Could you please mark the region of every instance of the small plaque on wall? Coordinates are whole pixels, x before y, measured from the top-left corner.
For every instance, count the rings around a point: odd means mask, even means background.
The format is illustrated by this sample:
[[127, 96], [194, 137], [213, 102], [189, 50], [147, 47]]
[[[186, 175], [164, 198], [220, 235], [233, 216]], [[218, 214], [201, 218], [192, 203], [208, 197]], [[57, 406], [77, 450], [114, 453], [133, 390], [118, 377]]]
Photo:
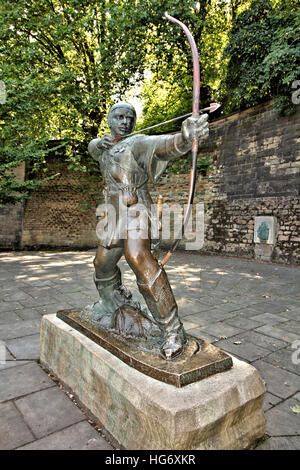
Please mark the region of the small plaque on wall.
[[277, 225], [277, 221], [276, 217], [272, 216], [259, 216], [254, 218], [254, 243], [272, 244], [274, 245], [276, 241]]

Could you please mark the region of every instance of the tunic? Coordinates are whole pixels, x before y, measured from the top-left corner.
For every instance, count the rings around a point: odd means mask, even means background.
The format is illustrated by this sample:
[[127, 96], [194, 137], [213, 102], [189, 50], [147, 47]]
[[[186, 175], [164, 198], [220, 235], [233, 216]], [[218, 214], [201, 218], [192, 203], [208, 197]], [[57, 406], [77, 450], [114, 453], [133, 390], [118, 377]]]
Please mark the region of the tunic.
[[[122, 246], [122, 240], [127, 238], [130, 230], [137, 230], [143, 233], [143, 238], [151, 238], [150, 229], [158, 236], [159, 222], [153, 207], [153, 203], [147, 187], [148, 181], [156, 182], [165, 170], [169, 160], [176, 158], [190, 151], [190, 146], [186, 145], [178, 149], [178, 139], [181, 139], [181, 134], [157, 136], [147, 136], [139, 134], [121, 140], [109, 149], [101, 150], [96, 146], [100, 139], [95, 139], [90, 142], [88, 150], [91, 156], [98, 161], [105, 181], [105, 204], [100, 207], [104, 212], [105, 223], [101, 225], [101, 231], [97, 230], [98, 237], [101, 245], [107, 248], [118, 246]], [[112, 217], [113, 208], [115, 212]], [[136, 222], [138, 216], [138, 227]]]

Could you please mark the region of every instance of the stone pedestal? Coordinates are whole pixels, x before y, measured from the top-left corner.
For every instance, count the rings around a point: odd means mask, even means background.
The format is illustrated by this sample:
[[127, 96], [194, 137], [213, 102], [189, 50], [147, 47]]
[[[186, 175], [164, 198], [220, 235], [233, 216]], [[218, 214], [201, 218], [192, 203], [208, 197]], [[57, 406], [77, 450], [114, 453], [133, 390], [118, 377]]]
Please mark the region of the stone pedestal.
[[126, 449], [171, 449], [193, 450], [198, 449], [243, 449], [248, 447], [265, 433], [265, 419], [262, 409], [265, 387], [256, 369], [252, 366], [233, 358], [233, 367], [229, 370], [180, 388], [164, 383], [145, 375], [131, 367], [52, 314], [43, 317], [41, 332], [41, 363], [50, 370], [71, 389], [80, 402], [94, 415], [105, 429]]

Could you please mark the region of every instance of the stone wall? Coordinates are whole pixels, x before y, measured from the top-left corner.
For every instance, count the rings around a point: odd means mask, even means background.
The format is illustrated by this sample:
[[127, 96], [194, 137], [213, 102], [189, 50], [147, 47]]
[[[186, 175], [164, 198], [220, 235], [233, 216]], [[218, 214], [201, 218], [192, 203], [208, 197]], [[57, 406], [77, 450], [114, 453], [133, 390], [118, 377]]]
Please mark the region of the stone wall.
[[[201, 154], [211, 156], [211, 167], [206, 176], [199, 175], [196, 187], [195, 202], [203, 202], [205, 209], [205, 243], [202, 252], [225, 254], [250, 258], [255, 257], [254, 230], [254, 216], [271, 215], [277, 217], [278, 229], [271, 260], [279, 262], [300, 263], [300, 202], [299, 198], [300, 176], [300, 106], [295, 114], [289, 117], [281, 117], [272, 108], [269, 102], [215, 121], [210, 126], [210, 137], [201, 148]], [[152, 193], [156, 194], [161, 193], [167, 201], [176, 201], [182, 203], [186, 200], [189, 176], [168, 174], [163, 177], [160, 183]]]
[[[300, 106], [295, 114], [289, 117], [281, 117], [272, 108], [269, 102], [212, 122], [210, 126], [210, 137], [201, 148], [202, 155], [210, 155], [211, 161], [210, 168], [206, 175], [200, 174], [197, 181], [195, 203], [203, 201], [205, 209], [205, 243], [201, 251], [208, 253], [216, 253], [251, 258], [255, 257], [254, 230], [254, 217], [267, 215], [276, 216], [278, 225], [275, 244], [272, 249], [271, 259], [278, 262], [300, 263], [300, 204], [299, 200], [300, 174]], [[83, 174], [71, 172], [63, 160], [53, 157], [49, 163], [50, 172], [60, 172], [60, 176], [36, 190], [25, 204], [22, 235], [19, 245], [17, 236], [13, 245], [21, 248], [54, 247], [94, 247], [97, 242], [95, 231], [96, 221], [95, 210], [97, 205], [101, 200], [102, 182], [88, 181]], [[175, 174], [169, 171], [165, 173], [158, 184], [150, 188], [155, 203], [158, 194], [162, 194], [166, 203], [177, 202], [184, 205], [187, 197], [189, 174]]]
[[[24, 202], [19, 203], [15, 204], [0, 205], [0, 248], [5, 249], [16, 249], [20, 246], [21, 242], [22, 232], [23, 212]], [[14, 169], [15, 178], [19, 182], [23, 182], [25, 173], [25, 163]]]
[[58, 177], [47, 182], [33, 192], [30, 198], [25, 205], [21, 248], [47, 248], [51, 247], [64, 248], [87, 248], [95, 246], [97, 242], [95, 230], [96, 222], [96, 208], [101, 199], [102, 186], [98, 187], [87, 180], [84, 174], [68, 170], [67, 165], [62, 159], [51, 157], [48, 162], [49, 175], [59, 173]]

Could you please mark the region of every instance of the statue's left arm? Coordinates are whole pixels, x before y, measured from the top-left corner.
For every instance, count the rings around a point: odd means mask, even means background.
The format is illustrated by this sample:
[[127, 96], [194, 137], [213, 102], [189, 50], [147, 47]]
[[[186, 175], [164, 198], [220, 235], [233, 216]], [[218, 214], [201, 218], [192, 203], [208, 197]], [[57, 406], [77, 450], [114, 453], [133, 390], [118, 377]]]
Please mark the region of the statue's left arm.
[[99, 161], [104, 150], [109, 149], [112, 145], [111, 141], [111, 137], [109, 134], [105, 134], [102, 138], [96, 138], [91, 141], [88, 146], [88, 151], [91, 156], [97, 161]]

